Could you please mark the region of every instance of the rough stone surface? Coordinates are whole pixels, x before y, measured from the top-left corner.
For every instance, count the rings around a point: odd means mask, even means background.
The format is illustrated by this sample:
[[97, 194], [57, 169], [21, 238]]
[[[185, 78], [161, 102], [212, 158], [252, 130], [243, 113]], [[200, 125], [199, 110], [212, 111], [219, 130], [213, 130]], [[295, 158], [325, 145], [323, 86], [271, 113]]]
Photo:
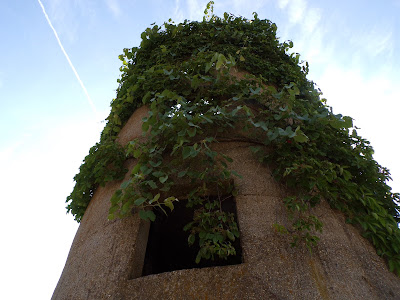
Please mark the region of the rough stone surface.
[[137, 138], [141, 138], [142, 136], [142, 119], [148, 116], [148, 114], [149, 110], [147, 106], [142, 106], [135, 111], [121, 130], [118, 135], [117, 142], [124, 146], [130, 141]]
[[[148, 276], [140, 278], [149, 229], [149, 224], [143, 221], [136, 215], [123, 220], [107, 221], [110, 197], [122, 182], [110, 183], [97, 190], [83, 218], [74, 240], [63, 272], [53, 295], [52, 300], [99, 299], [249, 299], [321, 299], [326, 300], [373, 299], [400, 299], [400, 279], [389, 271], [384, 261], [378, 256], [369, 242], [362, 238], [357, 229], [345, 223], [344, 216], [339, 212], [332, 210], [327, 203], [323, 203], [316, 208], [314, 212], [324, 224], [324, 229], [319, 243], [312, 253], [302, 248], [291, 248], [286, 237], [278, 234], [273, 229], [273, 223], [288, 224], [287, 214], [281, 200], [287, 193], [283, 187], [274, 181], [267, 167], [258, 163], [249, 149], [250, 144], [245, 142], [232, 142], [226, 141], [213, 146], [233, 158], [232, 168], [242, 175], [242, 178], [234, 178], [239, 190], [236, 200], [244, 263], [230, 266], [182, 270]], [[147, 115], [147, 108], [141, 108], [134, 113], [119, 135], [119, 142], [125, 145], [129, 140], [141, 136], [141, 119]], [[132, 168], [136, 162], [132, 160], [127, 162], [127, 167]]]

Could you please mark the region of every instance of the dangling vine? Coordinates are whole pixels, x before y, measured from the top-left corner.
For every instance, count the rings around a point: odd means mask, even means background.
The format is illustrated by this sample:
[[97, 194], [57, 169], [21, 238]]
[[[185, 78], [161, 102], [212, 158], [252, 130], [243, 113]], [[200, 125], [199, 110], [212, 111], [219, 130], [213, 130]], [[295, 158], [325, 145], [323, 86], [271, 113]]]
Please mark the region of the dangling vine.
[[[350, 117], [334, 114], [312, 82], [307, 80], [308, 64], [300, 61], [298, 54], [287, 54], [293, 45], [291, 41], [280, 43], [276, 36], [276, 25], [267, 20], [260, 20], [256, 13], [252, 21], [225, 13], [223, 19], [212, 14], [212, 3], [208, 4], [203, 22], [164, 23], [161, 27], [156, 25], [143, 31], [141, 46], [128, 49], [119, 57], [122, 63], [119, 87], [99, 143], [92, 148], [75, 177], [76, 185], [67, 202], [67, 209], [80, 221], [96, 188], [112, 180], [121, 180], [127, 171], [122, 166], [126, 158], [132, 157], [137, 160], [128, 180], [124, 181], [111, 199], [109, 219], [129, 216], [135, 209], [142, 219], [154, 221], [156, 216], [150, 207], [156, 207], [167, 213], [173, 210], [176, 201], [184, 199], [194, 212], [193, 221], [185, 226], [189, 244], [198, 243], [200, 248], [196, 261], [203, 259], [225, 258], [236, 253], [232, 243], [240, 235], [233, 215], [220, 209], [222, 198], [207, 197], [211, 191], [220, 190], [225, 194], [236, 193], [231, 176], [241, 176], [229, 168], [231, 158], [215, 150], [213, 146], [223, 136], [239, 127], [253, 144], [251, 148], [260, 161], [272, 167], [274, 177], [297, 193], [283, 200], [293, 222], [288, 228], [275, 223], [275, 229], [282, 233], [291, 234], [293, 246], [301, 242], [311, 249], [319, 239], [316, 233], [322, 230], [322, 222], [310, 213], [310, 209], [319, 204], [323, 197], [331, 206], [344, 212], [348, 222], [358, 225], [364, 237], [370, 240], [379, 254], [387, 260], [391, 271], [400, 272], [399, 194], [393, 193], [386, 183], [390, 178], [389, 171], [378, 164], [373, 158], [373, 150], [369, 143], [358, 135]], [[120, 130], [135, 110], [144, 105], [150, 109], [142, 127], [144, 138], [133, 140], [124, 148], [117, 144], [116, 139]], [[193, 188], [184, 198], [179, 199], [170, 192], [179, 180], [187, 180]]]

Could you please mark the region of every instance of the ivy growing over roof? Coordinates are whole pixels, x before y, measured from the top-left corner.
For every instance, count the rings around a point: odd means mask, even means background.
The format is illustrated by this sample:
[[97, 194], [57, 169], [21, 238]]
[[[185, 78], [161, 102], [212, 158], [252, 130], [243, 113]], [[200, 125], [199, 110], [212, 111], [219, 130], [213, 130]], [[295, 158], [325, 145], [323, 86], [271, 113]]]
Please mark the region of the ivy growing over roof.
[[[368, 141], [359, 136], [350, 117], [334, 114], [312, 82], [307, 79], [308, 64], [300, 60], [298, 53], [288, 54], [293, 45], [292, 41], [280, 42], [276, 35], [277, 26], [269, 20], [260, 20], [256, 13], [251, 20], [225, 13], [222, 18], [212, 14], [212, 3], [208, 3], [203, 21], [176, 24], [170, 20], [161, 26], [154, 25], [143, 32], [140, 46], [124, 50], [119, 57], [122, 63], [117, 96], [111, 103], [111, 111], [99, 143], [92, 147], [75, 177], [76, 185], [67, 200], [67, 210], [80, 222], [96, 188], [110, 181], [122, 179], [126, 173], [123, 164], [126, 158], [133, 157], [137, 162], [127, 181], [123, 182], [111, 199], [109, 219], [129, 216], [135, 208], [143, 219], [154, 220], [155, 215], [149, 207], [156, 207], [167, 213], [174, 209], [174, 203], [179, 200], [170, 191], [180, 178], [190, 181], [194, 187], [186, 196], [188, 206], [194, 209], [194, 220], [185, 226], [189, 244], [198, 243], [200, 248], [196, 261], [203, 259], [225, 258], [236, 253], [232, 243], [239, 235], [237, 225], [232, 215], [221, 210], [222, 196], [217, 200], [207, 197], [211, 188], [235, 194], [235, 187], [231, 182], [232, 176], [241, 176], [229, 168], [232, 159], [214, 149], [213, 145], [225, 134], [240, 127], [246, 134], [247, 141], [252, 143], [251, 149], [260, 162], [271, 165], [274, 177], [296, 193], [282, 200], [294, 222], [289, 228], [275, 223], [275, 230], [291, 236], [293, 246], [303, 243], [310, 248], [318, 242], [318, 233], [324, 226], [310, 211], [325, 198], [331, 207], [342, 211], [346, 216], [376, 248], [378, 254], [387, 260], [390, 269], [400, 275], [399, 193], [392, 193], [387, 183], [390, 178], [389, 171], [373, 160], [373, 150]], [[142, 126], [144, 138], [131, 141], [125, 148], [115, 142], [119, 132], [135, 110], [144, 105], [150, 110]]]

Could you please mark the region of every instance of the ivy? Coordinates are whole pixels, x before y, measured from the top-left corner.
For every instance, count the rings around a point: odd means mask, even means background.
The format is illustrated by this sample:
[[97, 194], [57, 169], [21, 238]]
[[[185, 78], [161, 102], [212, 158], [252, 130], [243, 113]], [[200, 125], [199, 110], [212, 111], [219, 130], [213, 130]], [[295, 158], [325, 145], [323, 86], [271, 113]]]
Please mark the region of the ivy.
[[[142, 219], [155, 221], [154, 207], [168, 213], [173, 210], [177, 201], [185, 201], [187, 206], [193, 209], [193, 220], [183, 228], [188, 234], [189, 246], [197, 242], [200, 248], [195, 262], [204, 259], [225, 258], [236, 253], [232, 243], [239, 237], [238, 227], [232, 214], [223, 211], [222, 204], [226, 196], [238, 193], [231, 178], [241, 175], [230, 169], [231, 158], [215, 150], [214, 144], [230, 136], [231, 130], [245, 132], [243, 139], [252, 143], [251, 149], [259, 160], [271, 166], [274, 178], [295, 192], [283, 201], [292, 222], [288, 228], [276, 223], [274, 229], [292, 238], [291, 246], [305, 244], [310, 250], [319, 240], [318, 233], [323, 230], [323, 223], [310, 211], [324, 199], [335, 209], [341, 210], [346, 216], [348, 222], [354, 224], [375, 247], [378, 254], [387, 260], [390, 269], [400, 275], [399, 193], [392, 193], [386, 182], [390, 179], [389, 171], [378, 164], [373, 158], [373, 150], [368, 141], [359, 136], [350, 117], [334, 114], [312, 82], [307, 79], [308, 63], [300, 61], [299, 54], [287, 54], [294, 44], [290, 41], [281, 43], [276, 36], [277, 26], [270, 21], [259, 19], [256, 13], [252, 21], [225, 13], [223, 18], [214, 16], [211, 1], [206, 9], [204, 21], [175, 24], [171, 21], [148, 28], [143, 32], [140, 46], [125, 50], [119, 57], [122, 63], [117, 96], [111, 103], [111, 111], [99, 143], [92, 148], [75, 177], [76, 185], [67, 202], [67, 209], [80, 221], [97, 187], [111, 180], [121, 180], [127, 171], [122, 166], [127, 157], [137, 160], [128, 180], [124, 181], [111, 199], [109, 219], [126, 217], [137, 211]], [[115, 142], [119, 132], [135, 110], [145, 104], [150, 110], [142, 122], [143, 138], [130, 141], [124, 149]], [[191, 189], [183, 198], [172, 194], [178, 182], [187, 182]]]
[[71, 194], [67, 198], [68, 205], [67, 208], [67, 212], [71, 212], [75, 217], [76, 221], [80, 222], [87, 207], [97, 187], [103, 186], [108, 182], [115, 180], [121, 180], [124, 176], [127, 170], [122, 166], [126, 158], [123, 148], [111, 140], [107, 140], [102, 143], [98, 143], [90, 149], [89, 153], [84, 160], [80, 168], [80, 172], [73, 178], [76, 182], [75, 186]]

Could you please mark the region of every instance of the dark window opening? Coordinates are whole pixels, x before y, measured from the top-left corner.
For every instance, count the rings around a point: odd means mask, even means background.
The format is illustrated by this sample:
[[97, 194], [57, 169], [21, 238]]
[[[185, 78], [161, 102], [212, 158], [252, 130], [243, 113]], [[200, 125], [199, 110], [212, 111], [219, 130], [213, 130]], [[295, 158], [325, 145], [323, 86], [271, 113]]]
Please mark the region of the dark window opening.
[[[184, 231], [183, 227], [193, 220], [193, 208], [186, 208], [186, 201], [181, 201], [176, 204], [174, 210], [167, 215], [158, 210], [153, 210], [156, 214], [156, 220], [151, 223], [142, 275], [143, 276], [184, 269], [199, 268], [230, 265], [238, 264], [242, 263], [242, 254], [240, 242], [240, 238], [236, 238], [234, 242], [232, 243], [236, 250], [236, 256], [230, 256], [225, 260], [215, 256], [213, 260], [201, 259], [200, 263], [196, 264], [195, 261], [199, 248], [197, 241], [191, 246], [188, 245], [188, 237], [189, 233]], [[236, 210], [236, 204], [233, 196], [229, 196], [222, 203], [222, 210], [235, 214], [235, 220], [237, 223]]]

